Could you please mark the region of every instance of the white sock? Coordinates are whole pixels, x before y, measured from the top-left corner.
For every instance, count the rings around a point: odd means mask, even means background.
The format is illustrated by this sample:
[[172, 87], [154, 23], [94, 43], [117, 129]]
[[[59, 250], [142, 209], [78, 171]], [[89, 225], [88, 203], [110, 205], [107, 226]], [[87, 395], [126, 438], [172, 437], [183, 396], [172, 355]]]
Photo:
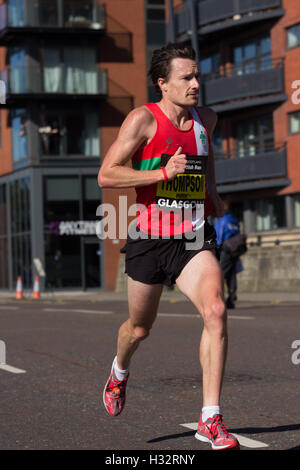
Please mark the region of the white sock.
[[211, 418], [215, 415], [220, 414], [220, 406], [207, 406], [202, 408], [202, 421], [206, 423], [207, 419]]
[[117, 356], [116, 356], [113, 362], [113, 366], [115, 375], [118, 380], [121, 381], [125, 379], [128, 375], [129, 371], [129, 368], [124, 370], [119, 369], [117, 361]]

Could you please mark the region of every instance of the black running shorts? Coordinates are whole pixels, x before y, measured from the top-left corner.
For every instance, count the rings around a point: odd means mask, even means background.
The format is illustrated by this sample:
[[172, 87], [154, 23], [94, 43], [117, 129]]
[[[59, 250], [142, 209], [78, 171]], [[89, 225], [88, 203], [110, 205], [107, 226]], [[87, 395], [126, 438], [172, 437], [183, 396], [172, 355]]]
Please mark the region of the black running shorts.
[[128, 234], [126, 245], [122, 248], [121, 253], [126, 253], [125, 266], [125, 272], [133, 279], [146, 284], [164, 284], [169, 287], [173, 285], [183, 269], [190, 260], [198, 253], [205, 250], [209, 250], [214, 251], [217, 258], [219, 258], [219, 254], [216, 239], [216, 232], [212, 225], [206, 222], [204, 228], [204, 242], [202, 248], [189, 250], [186, 249], [186, 243], [192, 242], [184, 238], [180, 239], [173, 238], [167, 239], [153, 239], [149, 238], [145, 239], [141, 238], [134, 240]]

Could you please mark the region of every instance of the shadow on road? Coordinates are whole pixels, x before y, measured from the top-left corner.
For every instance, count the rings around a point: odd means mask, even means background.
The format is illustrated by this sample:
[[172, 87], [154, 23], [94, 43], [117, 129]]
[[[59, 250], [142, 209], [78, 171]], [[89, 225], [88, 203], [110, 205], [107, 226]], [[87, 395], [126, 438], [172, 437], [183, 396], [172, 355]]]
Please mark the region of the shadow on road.
[[[269, 433], [280, 432], [295, 431], [300, 430], [300, 424], [293, 424], [289, 425], [285, 425], [272, 427], [258, 427], [240, 428], [230, 429], [230, 432], [240, 434], [252, 434]], [[195, 431], [189, 431], [187, 432], [174, 434], [158, 437], [147, 441], [147, 443], [151, 443], [160, 442], [166, 440], [182, 438], [194, 436]], [[300, 450], [300, 445], [289, 449], [287, 450]]]

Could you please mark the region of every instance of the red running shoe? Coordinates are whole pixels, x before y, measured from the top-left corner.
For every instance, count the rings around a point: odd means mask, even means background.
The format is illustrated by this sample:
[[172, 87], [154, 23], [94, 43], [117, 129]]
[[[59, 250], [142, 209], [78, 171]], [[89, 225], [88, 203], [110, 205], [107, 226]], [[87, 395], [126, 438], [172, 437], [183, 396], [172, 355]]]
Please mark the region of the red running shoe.
[[116, 377], [114, 373], [113, 366], [112, 367], [111, 373], [107, 382], [104, 389], [103, 395], [103, 399], [104, 405], [108, 413], [112, 416], [116, 416], [120, 414], [124, 407], [125, 403], [125, 394], [127, 382], [129, 375], [122, 381], [119, 381]]
[[229, 433], [222, 419], [222, 415], [216, 415], [212, 418], [210, 418], [205, 422], [202, 421], [202, 415], [200, 415], [197, 432], [195, 435], [196, 439], [197, 439], [203, 442], [207, 442], [211, 443], [212, 449], [215, 450], [223, 450], [225, 449], [238, 450], [240, 449], [238, 440], [233, 435]]

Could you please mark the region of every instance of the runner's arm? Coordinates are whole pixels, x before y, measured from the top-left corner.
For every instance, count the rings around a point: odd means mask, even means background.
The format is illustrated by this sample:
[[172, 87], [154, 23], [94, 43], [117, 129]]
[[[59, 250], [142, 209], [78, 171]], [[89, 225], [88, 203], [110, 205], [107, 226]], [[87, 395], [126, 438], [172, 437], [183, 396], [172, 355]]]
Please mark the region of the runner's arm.
[[[157, 183], [164, 180], [164, 174], [161, 169], [155, 170], [134, 170], [130, 165], [132, 157], [142, 144], [150, 139], [153, 135], [154, 117], [145, 107], [141, 107], [132, 111], [127, 117], [121, 127], [117, 138], [108, 151], [104, 159], [98, 175], [98, 183], [100, 187], [109, 188], [123, 188], [143, 186]], [[175, 164], [171, 162], [166, 168], [168, 179], [172, 178], [182, 170], [182, 161], [186, 159], [184, 155], [179, 155], [175, 160]], [[179, 150], [176, 155], [180, 153]]]

